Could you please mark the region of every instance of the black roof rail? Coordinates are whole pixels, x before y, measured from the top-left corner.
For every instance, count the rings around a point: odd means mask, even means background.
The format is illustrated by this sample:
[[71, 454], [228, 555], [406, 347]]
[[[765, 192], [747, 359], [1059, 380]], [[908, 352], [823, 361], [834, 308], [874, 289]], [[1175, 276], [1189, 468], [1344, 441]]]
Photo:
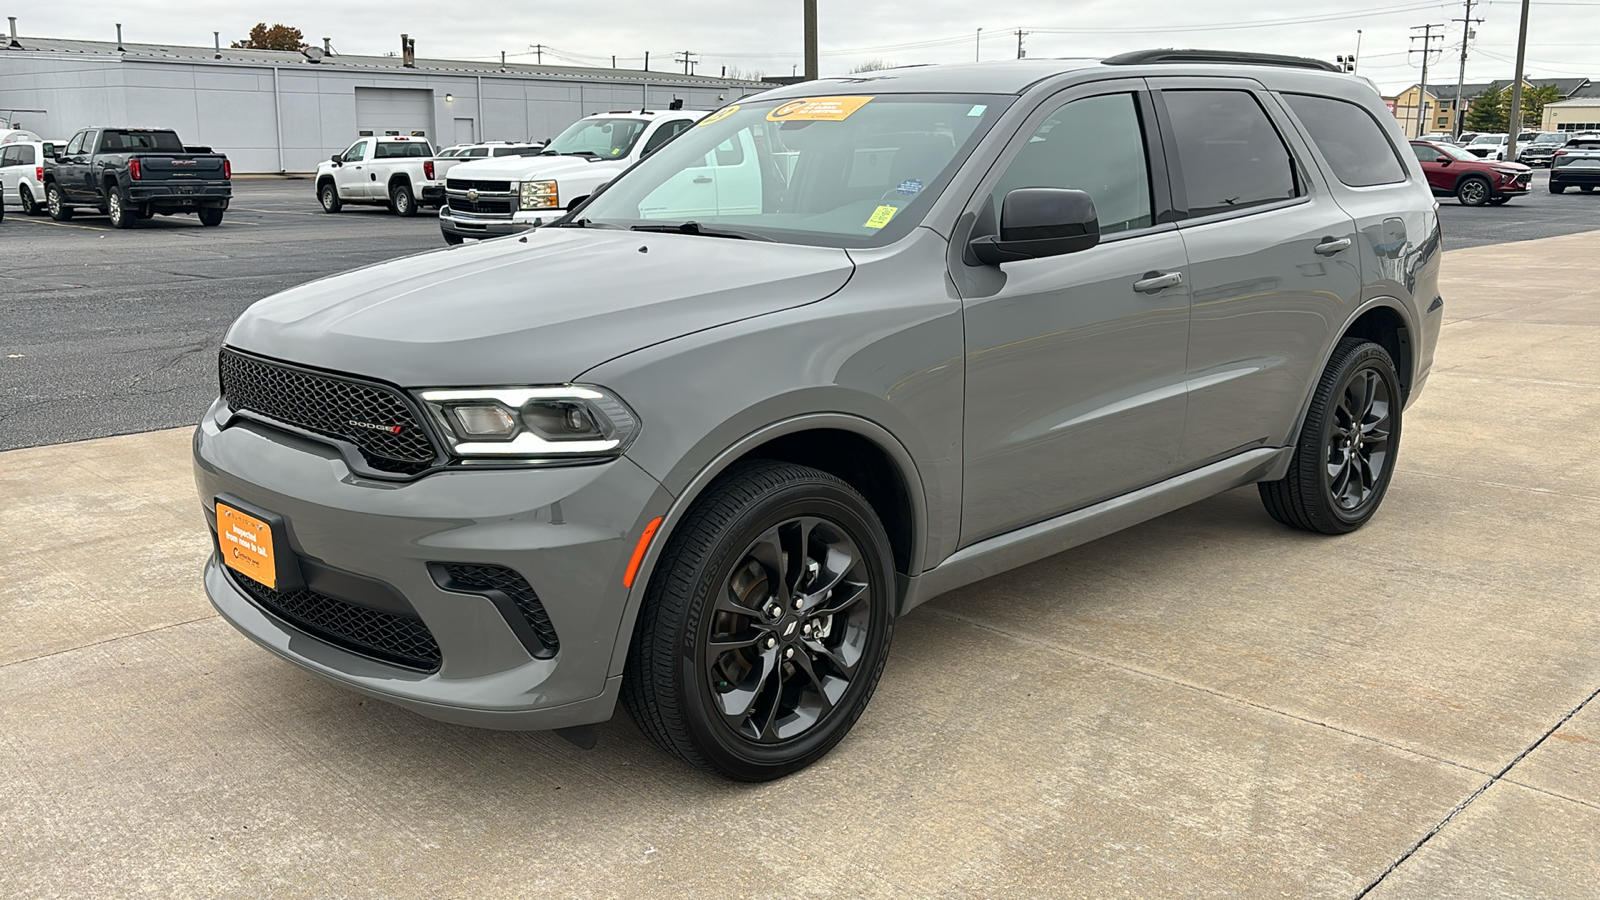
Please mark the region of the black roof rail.
[[1135, 65], [1169, 63], [1204, 63], [1265, 65], [1342, 72], [1334, 63], [1311, 58], [1276, 54], [1190, 49], [1154, 49], [1124, 53], [1104, 59], [1102, 63], [1109, 65]]

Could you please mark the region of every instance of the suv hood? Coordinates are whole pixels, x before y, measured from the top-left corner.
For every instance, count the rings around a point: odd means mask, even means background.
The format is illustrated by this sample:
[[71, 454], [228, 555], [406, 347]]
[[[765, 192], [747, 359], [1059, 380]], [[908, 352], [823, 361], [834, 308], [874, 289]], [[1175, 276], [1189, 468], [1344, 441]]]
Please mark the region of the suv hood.
[[450, 168], [449, 175], [461, 179], [521, 181], [530, 179], [559, 177], [563, 173], [590, 171], [598, 173], [615, 169], [606, 163], [627, 162], [623, 160], [600, 160], [590, 161], [580, 157], [560, 156], [541, 156], [537, 157], [503, 157], [473, 160]]
[[608, 359], [696, 331], [821, 300], [842, 288], [854, 269], [845, 250], [698, 236], [574, 228], [543, 228], [525, 235], [432, 251], [312, 282], [256, 302], [232, 325], [224, 341], [233, 347], [282, 360], [384, 380], [406, 387], [542, 384], [565, 383]]

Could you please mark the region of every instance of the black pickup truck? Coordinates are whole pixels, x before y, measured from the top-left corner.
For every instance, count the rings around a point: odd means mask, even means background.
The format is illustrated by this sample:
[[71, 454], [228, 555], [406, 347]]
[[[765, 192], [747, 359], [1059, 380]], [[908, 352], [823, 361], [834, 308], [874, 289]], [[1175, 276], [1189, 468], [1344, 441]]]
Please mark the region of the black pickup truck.
[[197, 213], [204, 226], [219, 226], [231, 198], [231, 166], [225, 156], [205, 148], [185, 148], [175, 132], [161, 129], [98, 127], [78, 131], [45, 169], [45, 196], [50, 217], [59, 221], [72, 218], [75, 208], [93, 208], [109, 216], [114, 227], [127, 228], [156, 214]]

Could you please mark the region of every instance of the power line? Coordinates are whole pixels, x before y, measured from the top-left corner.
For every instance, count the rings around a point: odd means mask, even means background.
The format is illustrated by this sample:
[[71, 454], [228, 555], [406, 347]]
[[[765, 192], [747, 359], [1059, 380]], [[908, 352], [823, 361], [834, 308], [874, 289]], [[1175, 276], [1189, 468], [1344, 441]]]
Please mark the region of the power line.
[[1459, 70], [1452, 116], [1455, 126], [1453, 133], [1459, 134], [1465, 127], [1463, 104], [1463, 91], [1468, 53], [1469, 40], [1475, 36], [1473, 25], [1483, 23], [1483, 18], [1474, 18], [1472, 14], [1475, 0], [1465, 0], [1465, 14], [1463, 18], [1451, 20], [1462, 24], [1462, 31]]
[[1418, 90], [1418, 116], [1416, 137], [1420, 137], [1424, 133], [1423, 126], [1427, 118], [1428, 79], [1427, 75], [1429, 56], [1434, 50], [1434, 40], [1443, 41], [1444, 35], [1435, 33], [1435, 29], [1443, 30], [1444, 24], [1426, 24], [1422, 26], [1412, 26], [1413, 31], [1422, 30], [1423, 34], [1409, 36], [1412, 43], [1420, 39], [1423, 43], [1419, 50], [1413, 46], [1410, 53], [1422, 53], [1422, 67], [1421, 78]]

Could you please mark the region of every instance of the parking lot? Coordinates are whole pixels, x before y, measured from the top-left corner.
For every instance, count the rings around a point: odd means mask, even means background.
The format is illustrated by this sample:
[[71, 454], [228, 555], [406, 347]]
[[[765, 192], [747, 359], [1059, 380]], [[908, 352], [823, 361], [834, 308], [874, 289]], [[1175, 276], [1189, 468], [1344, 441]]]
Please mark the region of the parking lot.
[[117, 232], [96, 216], [60, 223], [11, 215], [0, 226], [0, 489], [0, 760], [0, 894], [7, 896], [777, 896], [1592, 897], [1600, 878], [1600, 541], [1600, 357], [1600, 291], [1587, 276], [1600, 247], [1600, 195], [1548, 195], [1540, 172], [1532, 195], [1501, 208], [1466, 209], [1444, 200], [1446, 316], [1433, 378], [1409, 417], [1397, 474], [1384, 508], [1368, 528], [1335, 540], [1287, 531], [1269, 520], [1251, 489], [1235, 491], [941, 598], [902, 620], [880, 692], [851, 736], [823, 762], [782, 782], [744, 787], [706, 778], [654, 750], [620, 710], [587, 753], [550, 734], [486, 732], [440, 724], [336, 688], [269, 656], [214, 615], [199, 582], [209, 543], [190, 474], [187, 427], [215, 394], [215, 350], [226, 324], [257, 297], [325, 274], [442, 245], [432, 218], [399, 219], [378, 208], [319, 213], [307, 181], [243, 181], [219, 230], [180, 216]]

